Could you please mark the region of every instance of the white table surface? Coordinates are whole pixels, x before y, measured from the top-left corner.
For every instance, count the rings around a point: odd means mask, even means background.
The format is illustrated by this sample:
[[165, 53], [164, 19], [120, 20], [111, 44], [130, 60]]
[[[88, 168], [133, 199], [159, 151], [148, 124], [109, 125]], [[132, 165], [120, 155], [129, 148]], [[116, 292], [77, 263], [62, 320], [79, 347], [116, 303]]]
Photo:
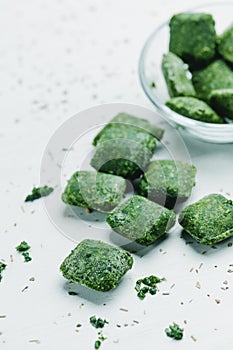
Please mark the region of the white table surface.
[[[172, 14], [190, 6], [201, 4], [203, 1], [140, 1], [126, 0], [122, 1], [104, 0], [99, 1], [81, 0], [2, 0], [0, 15], [0, 112], [1, 118], [0, 138], [1, 172], [0, 192], [1, 204], [0, 244], [0, 258], [5, 260], [8, 265], [0, 285], [0, 348], [5, 350], [52, 349], [92, 349], [98, 333], [89, 323], [89, 317], [95, 314], [110, 321], [103, 331], [108, 339], [102, 344], [101, 349], [140, 349], [144, 346], [161, 350], [179, 349], [184, 350], [201, 349], [231, 349], [233, 345], [232, 324], [233, 274], [227, 272], [233, 262], [233, 247], [228, 247], [229, 240], [216, 248], [207, 248], [207, 253], [203, 254], [204, 247], [196, 244], [188, 245], [186, 239], [180, 237], [180, 229], [175, 230], [171, 236], [144, 254], [136, 256], [134, 269], [127, 274], [118, 288], [107, 294], [96, 293], [77, 287], [78, 296], [68, 296], [68, 286], [59, 271], [59, 265], [75, 244], [61, 234], [51, 222], [45, 211], [41, 200], [25, 205], [24, 199], [34, 186], [39, 185], [41, 161], [46, 146], [57, 128], [77, 112], [97, 104], [116, 102], [133, 103], [153, 108], [144, 95], [138, 80], [137, 67], [140, 50], [147, 37], [154, 28]], [[199, 199], [202, 195], [213, 192], [221, 193], [229, 197], [233, 194], [233, 169], [232, 154], [233, 146], [209, 144], [183, 137], [193, 161], [198, 169], [197, 184], [191, 200]], [[168, 281], [163, 283], [159, 294], [141, 301], [137, 298], [133, 287], [137, 278], [151, 273], [166, 277]], [[178, 343], [165, 336], [163, 331], [173, 320], [185, 328], [184, 339]], [[26, 264], [14, 248], [24, 239], [31, 245], [32, 262]], [[75, 326], [78, 322], [83, 325], [77, 333]], [[196, 288], [197, 281], [202, 285], [200, 289]], [[171, 292], [168, 297], [162, 292]], [[28, 280], [35, 276], [35, 282]], [[215, 299], [220, 299], [220, 304], [216, 303]], [[25, 285], [29, 288], [22, 292]], [[126, 308], [128, 313], [119, 309]], [[197, 338], [196, 343], [190, 336]], [[222, 284], [227, 279], [228, 285]]]

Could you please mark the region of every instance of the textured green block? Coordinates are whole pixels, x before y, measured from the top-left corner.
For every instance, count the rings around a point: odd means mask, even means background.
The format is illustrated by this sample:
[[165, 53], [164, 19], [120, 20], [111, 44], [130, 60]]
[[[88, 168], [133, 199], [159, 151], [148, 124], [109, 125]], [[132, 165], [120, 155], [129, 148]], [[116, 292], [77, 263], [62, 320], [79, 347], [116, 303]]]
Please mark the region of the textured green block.
[[163, 73], [167, 86], [170, 97], [185, 96], [195, 96], [196, 94], [192, 82], [188, 77], [188, 70], [185, 66], [184, 62], [180, 58], [171, 52], [163, 55], [162, 64], [162, 69]]
[[213, 90], [233, 88], [233, 72], [231, 68], [222, 60], [217, 60], [212, 63], [204, 69], [197, 71], [193, 72], [192, 79], [194, 87], [199, 98], [204, 100], [208, 102], [210, 95]]
[[139, 176], [146, 168], [156, 148], [156, 138], [150, 134], [141, 131], [132, 127], [124, 128], [124, 135], [122, 131], [122, 125], [112, 127], [111, 132], [112, 138], [100, 142], [96, 148], [96, 151], [90, 163], [97, 171], [118, 175], [127, 178], [133, 179]]
[[79, 171], [74, 173], [68, 183], [62, 195], [62, 200], [67, 204], [71, 205], [84, 207], [104, 212], [107, 212], [111, 210], [119, 204], [124, 194], [126, 187], [126, 181], [122, 177], [101, 173], [97, 173], [86, 171]]
[[97, 170], [103, 172], [117, 175], [132, 179], [138, 177], [146, 168], [156, 148], [156, 138], [161, 139], [163, 135], [163, 130], [152, 125], [147, 120], [138, 118], [124, 113], [120, 113], [98, 133], [93, 142], [96, 147], [96, 151], [91, 161], [91, 165]]
[[233, 202], [227, 199], [223, 196], [218, 194], [210, 194], [197, 202], [186, 207], [181, 213], [179, 217], [179, 222], [184, 229], [193, 237], [200, 243], [210, 245], [221, 241], [233, 235]]
[[180, 57], [192, 67], [204, 65], [210, 61], [215, 55], [216, 41], [215, 22], [210, 14], [200, 13], [180, 13], [172, 17], [169, 24], [170, 28], [170, 37], [169, 50], [175, 54]]
[[166, 160], [157, 160], [151, 162], [146, 172], [139, 182], [139, 193], [144, 196], [159, 203], [164, 204], [166, 207], [171, 208], [177, 203], [186, 201], [190, 197], [193, 186], [195, 186], [195, 180], [196, 170], [195, 166], [180, 161]]
[[154, 243], [156, 240], [164, 234], [174, 225], [176, 216], [174, 212], [163, 207], [141, 196], [134, 195], [129, 199], [124, 202], [107, 215], [106, 221], [114, 231], [131, 240], [143, 245], [147, 246]]
[[63, 262], [60, 267], [64, 277], [69, 280], [95, 290], [105, 292], [115, 288], [128, 270], [132, 268], [133, 262], [132, 256], [127, 252], [123, 250], [100, 241], [87, 239], [79, 243], [76, 247]]
[[217, 45], [219, 53], [223, 56], [223, 58], [230, 62], [231, 63], [233, 63], [233, 26], [232, 26], [228, 29], [221, 35], [217, 38]]
[[140, 118], [124, 113], [120, 113], [114, 117], [96, 136], [93, 141], [93, 145], [95, 146], [101, 142], [115, 138], [121, 138], [119, 139], [130, 137], [135, 138], [135, 133], [139, 132], [143, 132], [151, 134], [159, 140], [161, 140], [163, 136], [164, 130], [148, 122], [148, 120]]
[[166, 102], [166, 105], [171, 109], [179, 114], [180, 114], [189, 118], [209, 123], [224, 123], [224, 119], [217, 115], [215, 111], [207, 104], [205, 102], [193, 97], [177, 97], [171, 99]]
[[210, 102], [214, 110], [222, 116], [226, 118], [228, 118], [233, 119], [233, 89], [218, 89], [220, 90], [215, 90], [211, 92], [210, 98]]

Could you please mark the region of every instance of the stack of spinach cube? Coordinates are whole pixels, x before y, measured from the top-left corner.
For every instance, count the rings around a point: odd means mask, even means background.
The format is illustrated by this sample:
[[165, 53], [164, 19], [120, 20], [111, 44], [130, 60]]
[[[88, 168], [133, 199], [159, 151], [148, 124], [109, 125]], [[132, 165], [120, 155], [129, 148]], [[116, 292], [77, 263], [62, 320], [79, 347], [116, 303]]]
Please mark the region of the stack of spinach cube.
[[232, 68], [233, 60], [233, 25], [222, 34], [218, 36], [215, 29], [215, 22], [212, 15], [204, 13], [181, 13], [173, 16], [169, 22], [170, 32], [169, 53], [163, 55], [162, 64], [162, 69], [170, 97], [166, 104], [172, 110], [184, 116], [203, 122], [220, 124], [233, 119], [233, 72]]
[[[147, 120], [138, 118], [121, 112], [109, 122], [98, 134], [94, 139], [95, 152], [91, 161], [91, 165], [97, 171], [78, 171], [72, 175], [62, 195], [62, 200], [69, 205], [85, 207], [107, 213], [106, 221], [115, 232], [141, 245], [147, 246], [152, 244], [167, 232], [175, 224], [176, 216], [172, 209], [177, 202], [183, 202], [190, 196], [192, 188], [195, 184], [196, 169], [193, 165], [171, 160], [161, 160], [151, 161], [158, 142], [163, 136], [163, 130], [151, 124]], [[100, 241], [86, 239], [77, 246], [62, 263], [61, 268], [64, 277], [72, 281], [99, 291], [107, 291], [117, 286], [123, 276], [133, 266], [133, 258], [128, 252]], [[126, 191], [126, 180], [134, 183], [137, 178], [137, 193], [125, 200], [122, 200]]]

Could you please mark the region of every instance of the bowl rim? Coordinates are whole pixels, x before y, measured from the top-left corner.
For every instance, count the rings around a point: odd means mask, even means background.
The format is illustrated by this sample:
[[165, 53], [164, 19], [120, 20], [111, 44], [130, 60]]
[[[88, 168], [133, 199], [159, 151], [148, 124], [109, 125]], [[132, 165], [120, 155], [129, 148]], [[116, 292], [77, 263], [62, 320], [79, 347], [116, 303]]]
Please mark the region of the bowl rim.
[[[217, 132], [222, 131], [229, 132], [229, 131], [233, 132], [233, 123], [220, 124], [214, 123], [208, 123], [189, 118], [181, 115], [175, 112], [168, 108], [165, 104], [161, 104], [156, 96], [151, 94], [151, 90], [146, 83], [145, 65], [144, 64], [146, 55], [155, 36], [163, 29], [168, 25], [170, 18], [164, 22], [157, 27], [149, 36], [143, 46], [139, 58], [138, 71], [140, 83], [145, 93], [148, 98], [155, 106], [162, 115], [168, 120], [176, 124], [181, 128], [186, 128], [198, 127], [200, 129]], [[193, 7], [183, 12], [188, 12], [204, 8], [208, 6], [224, 6], [229, 5], [233, 7], [233, 1], [225, 1], [221, 3], [219, 2], [213, 2], [202, 4], [198, 6]]]

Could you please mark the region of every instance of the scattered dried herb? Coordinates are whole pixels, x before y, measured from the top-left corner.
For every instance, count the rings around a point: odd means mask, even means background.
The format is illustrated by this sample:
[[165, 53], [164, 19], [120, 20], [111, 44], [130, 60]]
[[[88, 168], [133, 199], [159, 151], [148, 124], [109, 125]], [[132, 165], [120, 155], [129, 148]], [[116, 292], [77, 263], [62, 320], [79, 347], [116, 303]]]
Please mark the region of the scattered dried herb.
[[4, 263], [0, 261], [0, 283], [2, 279], [2, 270], [3, 272], [6, 268], [8, 266]]
[[183, 331], [185, 331], [181, 328], [180, 328], [178, 324], [174, 323], [172, 324], [174, 325], [169, 325], [169, 328], [166, 328], [165, 331], [166, 335], [169, 337], [173, 338], [177, 340], [181, 340], [183, 337]]
[[103, 328], [105, 325], [106, 324], [110, 323], [104, 319], [104, 320], [100, 318], [97, 319], [96, 316], [92, 316], [91, 318], [90, 316], [90, 322], [93, 327], [98, 328]]
[[29, 252], [23, 252], [22, 255], [24, 258], [24, 262], [28, 262], [32, 260], [32, 259], [29, 254]]
[[15, 249], [19, 252], [23, 252], [27, 251], [31, 248], [26, 241], [22, 241]]
[[[101, 331], [99, 332], [98, 333], [98, 337], [99, 335], [98, 339], [101, 341], [103, 341], [107, 339], [103, 334], [103, 332]], [[108, 323], [108, 322], [107, 321], [107, 323]]]
[[97, 340], [98, 341], [95, 341], [94, 347], [96, 348], [94, 349], [99, 349], [101, 345], [101, 341]]
[[28, 250], [31, 248], [26, 241], [22, 241], [15, 249], [19, 252], [21, 253], [24, 258], [24, 261], [27, 262], [31, 261], [32, 259], [29, 254]]
[[137, 292], [137, 294], [138, 298], [142, 300], [145, 299], [146, 295], [148, 292], [152, 295], [154, 295], [156, 294], [158, 290], [157, 287], [157, 283], [159, 283], [166, 280], [164, 279], [166, 278], [160, 278], [156, 276], [152, 275], [151, 276], [145, 277], [136, 281], [135, 289]]
[[51, 187], [48, 187], [47, 185], [43, 187], [37, 187], [39, 188], [34, 187], [32, 190], [32, 193], [27, 196], [24, 202], [33, 201], [42, 197], [48, 196], [48, 195], [54, 191], [55, 190]]

